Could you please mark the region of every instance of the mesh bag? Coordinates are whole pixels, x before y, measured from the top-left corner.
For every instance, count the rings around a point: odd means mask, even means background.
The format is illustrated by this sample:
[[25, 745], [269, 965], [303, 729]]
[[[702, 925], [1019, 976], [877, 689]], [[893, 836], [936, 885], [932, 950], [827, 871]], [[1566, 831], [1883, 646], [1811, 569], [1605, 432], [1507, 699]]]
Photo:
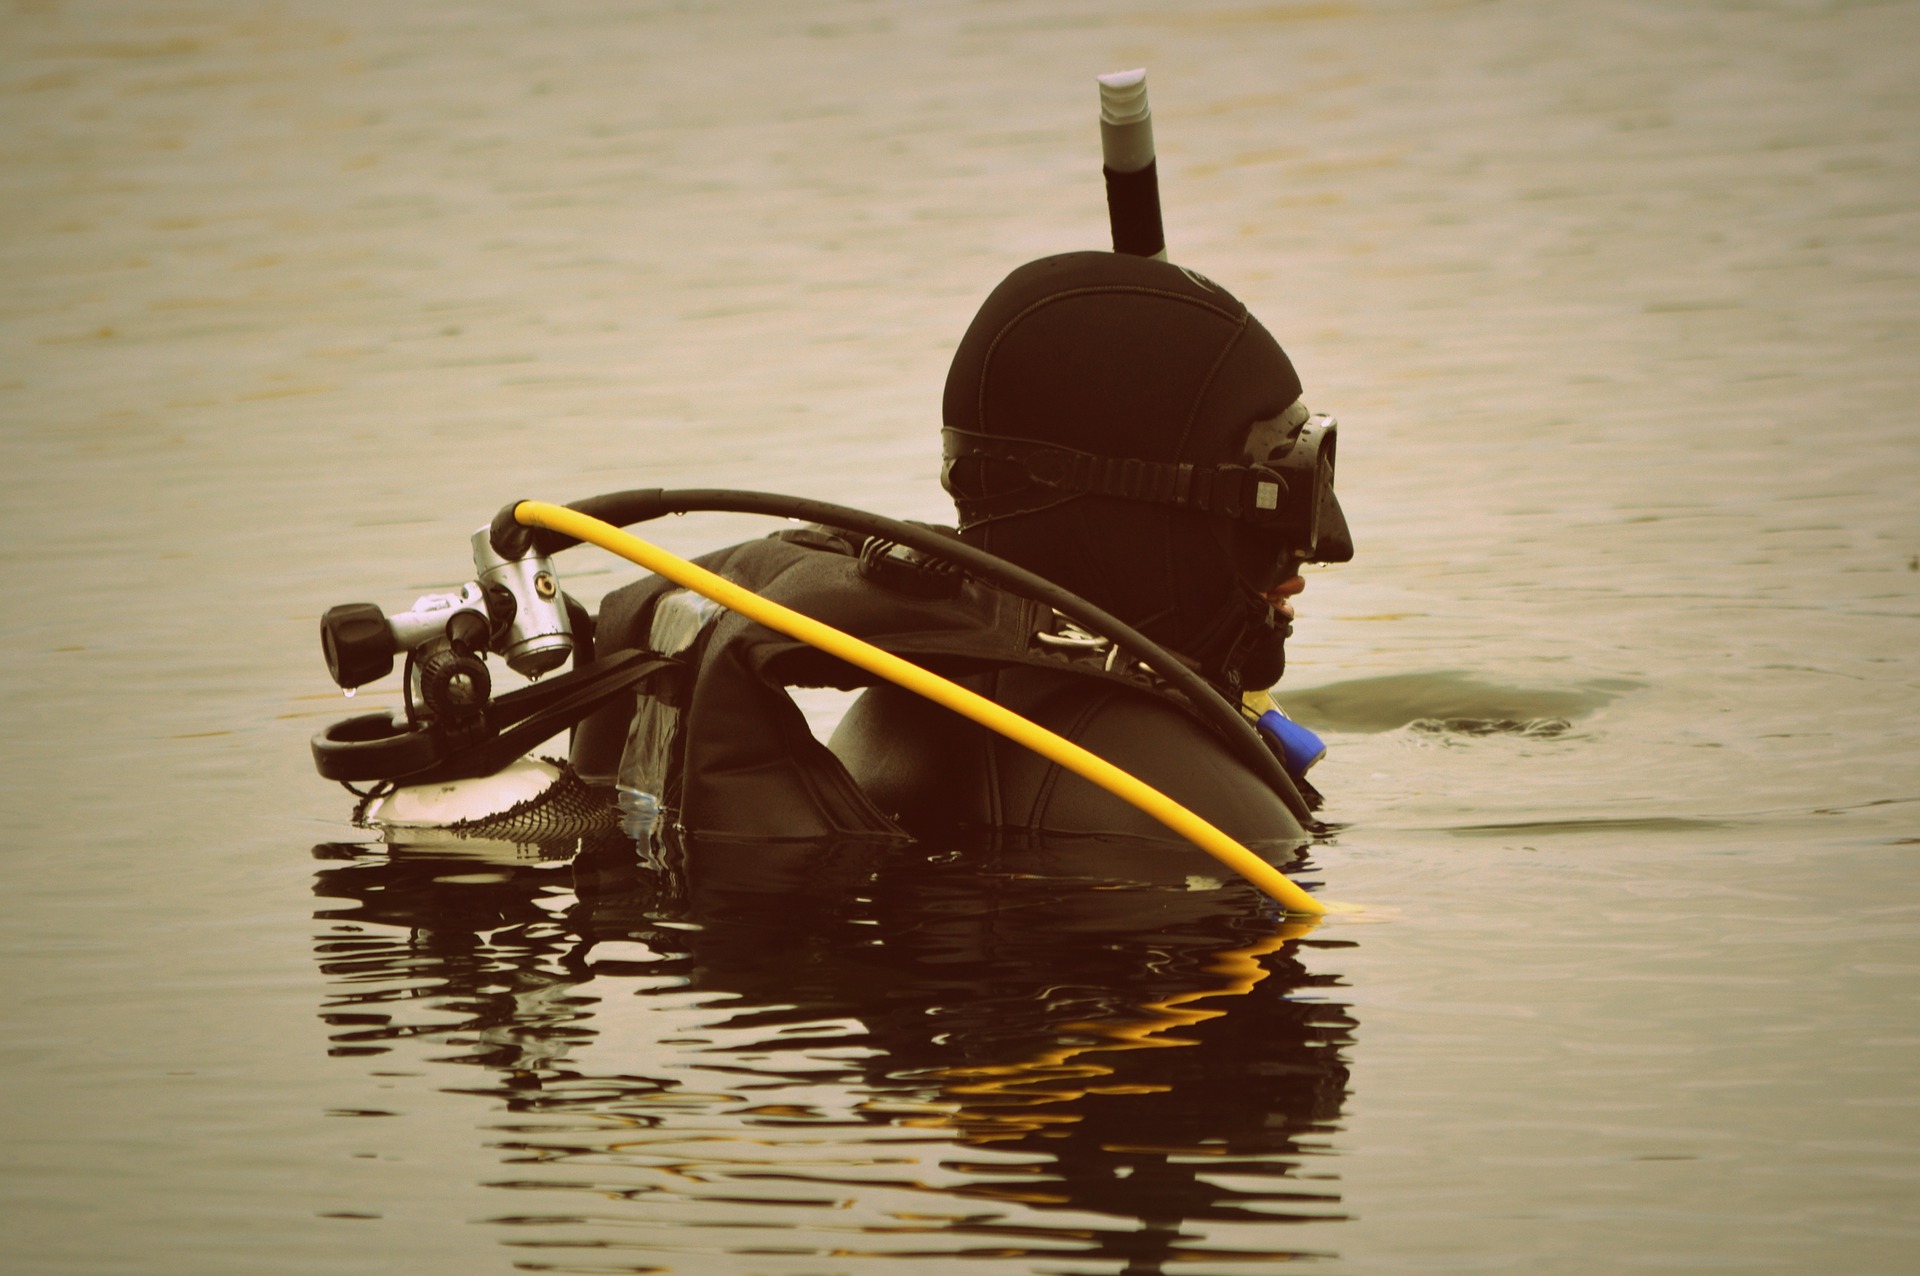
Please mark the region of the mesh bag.
[[568, 766], [561, 763], [561, 775], [542, 793], [500, 812], [477, 819], [457, 821], [447, 827], [457, 837], [527, 844], [543, 844], [573, 840], [592, 833], [619, 829], [619, 819], [608, 790], [589, 786]]

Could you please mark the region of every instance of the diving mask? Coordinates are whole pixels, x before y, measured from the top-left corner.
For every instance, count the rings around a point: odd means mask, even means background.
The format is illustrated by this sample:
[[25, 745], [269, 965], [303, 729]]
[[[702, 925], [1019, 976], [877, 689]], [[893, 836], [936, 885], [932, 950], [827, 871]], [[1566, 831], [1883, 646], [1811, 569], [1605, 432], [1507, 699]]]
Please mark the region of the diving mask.
[[1334, 489], [1338, 423], [1331, 415], [1310, 413], [1303, 400], [1298, 400], [1278, 416], [1253, 423], [1241, 460], [1256, 472], [1267, 471], [1279, 478], [1281, 489], [1271, 516], [1241, 530], [1241, 572], [1258, 593], [1266, 593], [1294, 575], [1300, 564], [1308, 562], [1339, 563], [1353, 558], [1351, 535]]

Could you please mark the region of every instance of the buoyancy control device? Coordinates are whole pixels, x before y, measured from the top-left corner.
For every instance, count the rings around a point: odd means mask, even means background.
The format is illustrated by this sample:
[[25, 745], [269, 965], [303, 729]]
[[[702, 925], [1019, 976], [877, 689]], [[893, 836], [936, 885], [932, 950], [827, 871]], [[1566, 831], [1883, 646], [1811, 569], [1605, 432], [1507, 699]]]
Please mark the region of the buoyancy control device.
[[[508, 507], [485, 532], [486, 554], [517, 567], [489, 596], [485, 586], [425, 600], [390, 620], [369, 603], [335, 607], [322, 621], [323, 650], [335, 681], [349, 690], [384, 675], [401, 649], [408, 653], [404, 715], [364, 714], [334, 724], [313, 738], [315, 765], [325, 777], [389, 790], [494, 774], [555, 733], [579, 725], [572, 756], [587, 781], [646, 780], [654, 789], [633, 785], [684, 819], [704, 817], [697, 791], [689, 811], [684, 775], [731, 775], [759, 768], [778, 778], [767, 790], [805, 801], [770, 802], [758, 809], [767, 823], [738, 830], [774, 836], [900, 832], [810, 734], [783, 686], [868, 686], [846, 665], [793, 640], [750, 635], [751, 622], [685, 600], [660, 607], [675, 591], [656, 580], [611, 596], [597, 623], [563, 600], [552, 555], [572, 542], [513, 522]], [[649, 490], [586, 499], [572, 506], [618, 525], [699, 509], [773, 514], [817, 524], [723, 552], [727, 575], [807, 603], [824, 620], [927, 667], [964, 676], [999, 667], [1033, 665], [1152, 692], [1199, 720], [1307, 825], [1312, 817], [1276, 756], [1233, 705], [1181, 660], [1083, 599], [938, 530], [818, 501], [762, 493]], [[515, 590], [562, 599], [575, 668], [495, 698], [483, 670], [488, 653], [511, 657], [527, 640], [509, 621], [523, 612]], [[450, 694], [434, 663], [456, 666], [466, 679]]]

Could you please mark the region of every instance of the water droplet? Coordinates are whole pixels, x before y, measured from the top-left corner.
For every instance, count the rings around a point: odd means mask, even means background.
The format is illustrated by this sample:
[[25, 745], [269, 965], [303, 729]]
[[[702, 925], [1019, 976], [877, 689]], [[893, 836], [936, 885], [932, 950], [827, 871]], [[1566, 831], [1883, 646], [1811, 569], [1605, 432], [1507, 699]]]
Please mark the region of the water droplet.
[[357, 687], [348, 687], [344, 689], [344, 696], [349, 699], [354, 698], [357, 692]]

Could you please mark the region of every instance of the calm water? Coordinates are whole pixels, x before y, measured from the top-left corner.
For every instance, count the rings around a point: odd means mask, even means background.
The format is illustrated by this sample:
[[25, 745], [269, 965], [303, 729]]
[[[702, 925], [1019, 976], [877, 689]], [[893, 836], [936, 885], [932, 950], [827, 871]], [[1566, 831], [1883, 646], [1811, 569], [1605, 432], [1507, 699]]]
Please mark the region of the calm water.
[[[0, 15], [0, 431], [12, 599], [4, 614], [4, 1009], [0, 1016], [6, 1269], [31, 1273], [712, 1272], [1254, 1272], [1302, 1259], [1331, 1272], [1906, 1271], [1920, 1265], [1920, 909], [1912, 864], [1920, 839], [1920, 383], [1919, 6], [1911, 3], [794, 4], [19, 3]], [[1156, 889], [1176, 851], [931, 847], [882, 863], [741, 858], [731, 878], [662, 876], [603, 846], [568, 864], [387, 855], [348, 825], [349, 800], [311, 773], [305, 737], [348, 708], [324, 677], [313, 620], [335, 601], [398, 603], [464, 578], [466, 535], [504, 501], [652, 485], [768, 487], [941, 519], [934, 432], [947, 355], [986, 290], [1022, 259], [1105, 243], [1091, 76], [1144, 62], [1151, 70], [1173, 256], [1238, 290], [1295, 356], [1313, 405], [1343, 419], [1343, 491], [1362, 554], [1312, 579], [1282, 698], [1334, 743], [1317, 777], [1342, 827], [1301, 875], [1369, 911], [1303, 933], [1279, 927], [1242, 891]], [[657, 528], [674, 549], [713, 548], [763, 526], [717, 517]], [[561, 567], [588, 598], [629, 576], [585, 550]]]

